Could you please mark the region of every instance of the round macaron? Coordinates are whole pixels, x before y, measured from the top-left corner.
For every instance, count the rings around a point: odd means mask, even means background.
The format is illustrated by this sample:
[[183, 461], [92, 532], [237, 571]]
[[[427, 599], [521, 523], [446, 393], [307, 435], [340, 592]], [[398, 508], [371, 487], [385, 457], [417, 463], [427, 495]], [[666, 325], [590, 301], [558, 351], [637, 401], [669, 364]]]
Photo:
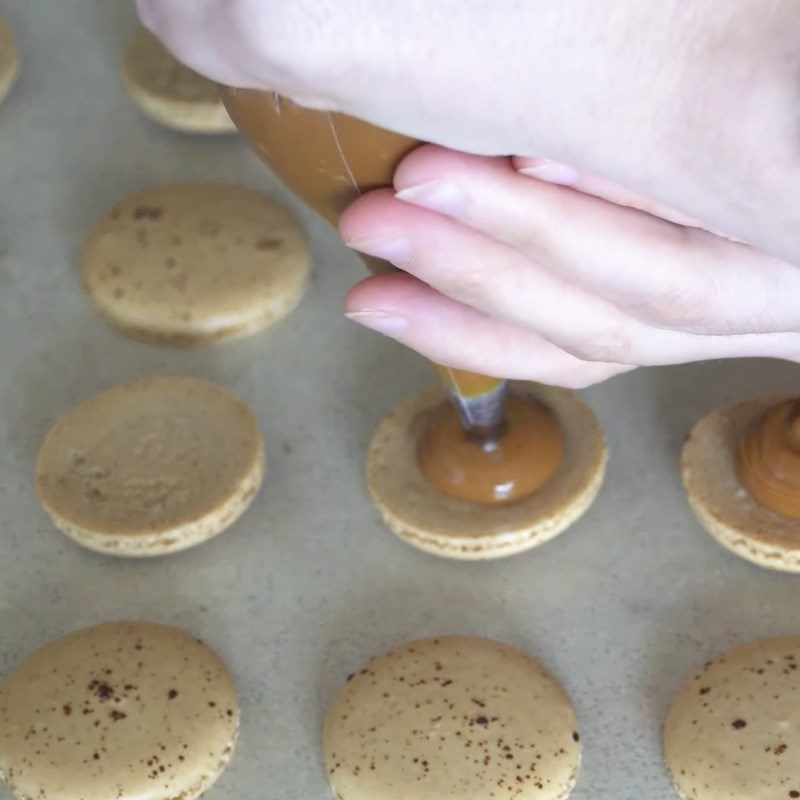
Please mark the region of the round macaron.
[[10, 29], [4, 21], [0, 18], [0, 102], [2, 102], [8, 94], [19, 72], [20, 65], [18, 52]]
[[215, 384], [184, 377], [157, 377], [119, 386], [88, 400], [65, 415], [49, 433], [40, 449], [37, 466], [37, 489], [43, 505], [57, 527], [76, 542], [92, 550], [119, 556], [152, 556], [179, 551], [203, 542], [229, 527], [249, 507], [261, 484], [264, 472], [263, 444], [256, 420], [246, 404]]
[[664, 728], [664, 749], [666, 760], [678, 792], [688, 800], [789, 800], [800, 797], [800, 702], [800, 636], [762, 641], [736, 648], [709, 663], [680, 690], [672, 704]]
[[225, 666], [207, 645], [175, 628], [143, 622], [101, 624], [66, 636], [38, 650], [17, 667], [0, 690], [0, 774], [16, 798], [26, 800], [192, 800], [208, 789], [226, 768], [235, 746], [240, 721], [235, 687]]
[[574, 788], [580, 764], [580, 745], [575, 713], [568, 696], [557, 680], [535, 660], [510, 646], [478, 638], [450, 636], [409, 643], [371, 660], [343, 686], [330, 707], [324, 726], [324, 761], [333, 793], [338, 800], [479, 800], [510, 798], [517, 800], [564, 800]]
[[736, 472], [736, 453], [745, 431], [770, 408], [794, 395], [771, 395], [747, 400], [717, 409], [699, 421], [694, 427], [684, 445], [681, 464], [682, 477], [690, 505], [706, 531], [725, 547], [740, 557], [767, 568], [791, 572], [800, 572], [800, 520], [784, 516], [765, 507], [751, 496], [742, 484]]
[[122, 74], [124, 83], [132, 99], [147, 117], [169, 128], [186, 133], [210, 134], [234, 132], [236, 128], [220, 99], [218, 84], [200, 75], [178, 61], [161, 43], [154, 35], [144, 28], [139, 28], [128, 45], [122, 63]]
[[108, 323], [130, 336], [154, 342], [189, 345], [249, 335], [277, 323], [298, 305], [309, 283], [311, 257], [304, 235], [291, 216], [272, 200], [247, 188], [221, 183], [190, 182], [162, 185], [125, 198], [98, 222], [84, 246], [82, 257], [84, 291]]
[[527, 497], [506, 505], [482, 505], [447, 496], [436, 490], [419, 469], [417, 453], [418, 441], [430, 415], [445, 399], [444, 391], [437, 389], [420, 393], [389, 415], [377, 429], [369, 448], [366, 471], [368, 487], [386, 525], [402, 539], [413, 546], [436, 555], [458, 559], [487, 559], [509, 556], [543, 544], [569, 527], [590, 507], [602, 484], [607, 458], [607, 448], [601, 426], [594, 413], [574, 392], [535, 384], [520, 384], [514, 389], [531, 394], [555, 412], [564, 433], [565, 453], [561, 466], [543, 487]]

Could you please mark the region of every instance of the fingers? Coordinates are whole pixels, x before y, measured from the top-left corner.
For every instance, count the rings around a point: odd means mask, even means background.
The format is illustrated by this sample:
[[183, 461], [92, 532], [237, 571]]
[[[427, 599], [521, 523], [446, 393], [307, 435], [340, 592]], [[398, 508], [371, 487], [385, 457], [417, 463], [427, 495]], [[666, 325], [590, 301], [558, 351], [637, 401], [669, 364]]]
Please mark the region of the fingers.
[[495, 320], [441, 295], [431, 288], [407, 275], [395, 274], [369, 278], [352, 289], [346, 298], [347, 317], [371, 329], [390, 336], [437, 363], [499, 377], [530, 380], [572, 388], [582, 388], [633, 368], [626, 365], [582, 361], [568, 354], [532, 331]]
[[800, 293], [800, 270], [787, 263], [700, 230], [678, 226], [632, 208], [621, 207], [566, 187], [532, 180], [518, 173], [507, 159], [490, 159], [464, 155], [429, 146], [412, 153], [399, 168], [395, 181], [400, 199], [445, 215], [513, 247], [584, 288], [601, 294], [647, 324], [702, 333], [729, 334], [796, 330], [800, 325], [800, 305], [791, 300]]
[[537, 158], [515, 157], [512, 162], [516, 170], [525, 175], [545, 182], [569, 187], [618, 205], [640, 210], [652, 215], [674, 223], [688, 227], [704, 227], [700, 222], [684, 214], [652, 199], [603, 178], [582, 173], [568, 166], [546, 159]]
[[484, 319], [494, 318], [503, 330], [529, 330], [582, 361], [637, 365], [655, 365], [735, 356], [793, 354], [800, 350], [800, 335], [793, 333], [775, 333], [760, 335], [698, 335], [645, 323], [614, 302], [569, 281], [514, 248], [444, 216], [395, 199], [389, 191], [379, 191], [363, 197], [346, 212], [341, 221], [341, 233], [353, 247], [374, 256], [387, 259], [463, 307], [468, 305]]
[[[359, 250], [389, 260], [453, 300], [511, 324], [530, 328], [580, 358], [603, 360], [603, 351], [614, 352], [614, 360], [637, 364], [642, 357], [637, 346], [629, 350], [625, 342], [647, 344], [647, 326], [623, 314], [616, 306], [565, 281], [535, 263], [513, 248], [448, 219], [395, 200], [390, 191], [374, 192], [354, 206], [342, 219], [341, 229], [346, 240]], [[675, 339], [674, 332], [660, 332], [662, 339]], [[669, 361], [669, 353], [660, 356]]]

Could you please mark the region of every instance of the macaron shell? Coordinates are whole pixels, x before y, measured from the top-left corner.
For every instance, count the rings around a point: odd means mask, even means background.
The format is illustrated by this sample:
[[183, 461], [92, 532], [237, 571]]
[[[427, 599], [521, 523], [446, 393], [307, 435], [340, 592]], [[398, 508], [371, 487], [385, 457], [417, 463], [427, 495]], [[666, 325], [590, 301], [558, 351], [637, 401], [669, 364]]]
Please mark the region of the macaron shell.
[[215, 780], [230, 759], [237, 735], [239, 716], [235, 687], [224, 664], [205, 644], [176, 629], [150, 623], [107, 623], [74, 633], [47, 645], [23, 661], [0, 690], [0, 770], [15, 796], [29, 800], [168, 800], [195, 797]]
[[602, 429], [593, 411], [573, 391], [522, 382], [513, 387], [515, 391], [531, 393], [554, 411], [564, 432], [565, 452], [563, 462], [551, 479], [539, 491], [508, 505], [481, 505], [442, 495], [430, 484], [419, 468], [417, 454], [419, 437], [432, 410], [447, 399], [441, 389], [422, 392], [391, 413], [380, 425], [373, 437], [367, 459], [366, 477], [368, 488], [387, 526], [409, 544], [433, 554], [456, 559], [485, 559], [509, 556], [543, 544], [568, 528], [591, 506], [602, 485], [608, 453]]
[[707, 532], [726, 548], [743, 558], [767, 568], [791, 572], [800, 572], [800, 520], [789, 518], [764, 507], [751, 496], [741, 483], [736, 472], [735, 457], [742, 436], [751, 423], [773, 406], [797, 394], [756, 397], [717, 409], [699, 421], [694, 427], [684, 445], [681, 463], [682, 476], [690, 505]]
[[188, 182], [168, 184], [143, 191], [122, 200], [96, 225], [84, 247], [82, 259], [84, 290], [97, 309], [110, 324], [131, 336], [157, 342], [189, 345], [248, 335], [277, 322], [297, 306], [305, 292], [310, 275], [311, 257], [303, 232], [286, 211], [269, 198], [243, 187], [220, 183]]
[[680, 690], [671, 707], [664, 728], [664, 753], [678, 791], [689, 800], [789, 800], [800, 795], [800, 637], [788, 637], [758, 642], [734, 649], [709, 664]]
[[20, 65], [18, 51], [10, 29], [4, 21], [0, 18], [0, 102], [2, 102], [8, 94], [19, 72]]
[[138, 28], [126, 50], [122, 65], [123, 80], [131, 96], [143, 113], [155, 121], [167, 127], [186, 133], [212, 134], [234, 132], [236, 128], [220, 99], [218, 84], [200, 75], [178, 61], [161, 43], [154, 35], [144, 28]]
[[163, 377], [142, 380], [111, 389], [68, 412], [52, 429], [41, 448], [37, 465], [37, 488], [43, 505], [59, 527], [67, 533], [79, 532], [95, 541], [98, 549], [125, 555], [124, 549], [152, 544], [158, 553], [178, 549], [221, 531], [246, 509], [259, 488], [263, 471], [263, 445], [256, 420], [246, 404], [216, 385], [191, 378]]
[[504, 798], [559, 800], [569, 794], [576, 780], [581, 757], [576, 717], [569, 699], [557, 680], [536, 661], [507, 645], [468, 637], [443, 637], [411, 643], [373, 659], [341, 689], [329, 710], [324, 729], [324, 751], [326, 768], [335, 796], [341, 800], [481, 800]]

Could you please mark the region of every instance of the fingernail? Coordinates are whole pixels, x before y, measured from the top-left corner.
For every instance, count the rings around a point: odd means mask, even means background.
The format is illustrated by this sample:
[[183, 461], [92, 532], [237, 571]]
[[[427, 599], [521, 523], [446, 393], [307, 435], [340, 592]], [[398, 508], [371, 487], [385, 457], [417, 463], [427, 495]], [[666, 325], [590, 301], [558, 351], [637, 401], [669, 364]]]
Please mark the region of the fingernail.
[[579, 176], [578, 172], [574, 169], [566, 165], [545, 159], [540, 159], [537, 164], [521, 168], [518, 172], [542, 181], [559, 185], [572, 185], [578, 182]]
[[382, 311], [374, 310], [363, 310], [359, 311], [348, 312], [345, 316], [349, 319], [372, 330], [391, 337], [398, 336], [407, 330], [408, 326], [408, 321], [406, 318]]
[[395, 195], [397, 199], [449, 216], [458, 216], [462, 213], [467, 201], [466, 192], [457, 184], [448, 180], [436, 180], [399, 190]]
[[398, 267], [403, 267], [408, 263], [411, 257], [411, 241], [405, 237], [383, 238], [379, 237], [346, 241], [347, 246], [366, 254], [383, 259]]

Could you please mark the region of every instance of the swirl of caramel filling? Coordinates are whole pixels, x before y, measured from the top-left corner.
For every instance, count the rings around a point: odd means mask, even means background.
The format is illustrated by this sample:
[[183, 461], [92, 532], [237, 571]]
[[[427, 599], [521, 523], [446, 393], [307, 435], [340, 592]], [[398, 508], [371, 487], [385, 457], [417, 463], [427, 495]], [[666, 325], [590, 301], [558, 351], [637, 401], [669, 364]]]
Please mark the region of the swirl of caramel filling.
[[800, 518], [800, 400], [794, 400], [776, 405], [752, 424], [745, 433], [739, 446], [736, 462], [738, 476], [746, 489], [757, 501], [767, 508], [788, 517]]

